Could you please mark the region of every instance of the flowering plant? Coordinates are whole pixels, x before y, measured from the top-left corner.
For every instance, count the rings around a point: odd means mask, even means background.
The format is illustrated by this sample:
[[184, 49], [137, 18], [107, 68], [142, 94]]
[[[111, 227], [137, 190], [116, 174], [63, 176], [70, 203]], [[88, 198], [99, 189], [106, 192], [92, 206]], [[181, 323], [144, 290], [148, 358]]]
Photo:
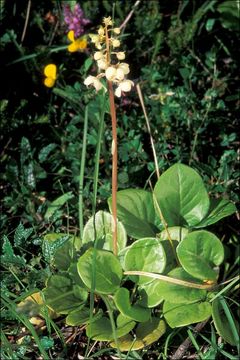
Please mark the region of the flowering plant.
[[128, 80], [124, 77], [130, 72], [128, 63], [122, 62], [122, 64], [119, 60], [125, 60], [125, 53], [122, 51], [113, 51], [114, 49], [119, 47], [121, 43], [119, 39], [109, 34], [112, 33], [116, 35], [120, 35], [120, 28], [112, 28], [113, 23], [110, 17], [103, 19], [103, 26], [100, 26], [98, 30], [98, 34], [90, 34], [91, 39], [98, 51], [95, 52], [94, 57], [97, 63], [98, 68], [100, 72], [97, 76], [90, 75], [85, 79], [84, 84], [88, 86], [92, 84], [97, 91], [103, 88], [106, 89], [100, 79], [104, 77], [109, 81], [116, 85], [115, 94], [117, 97], [121, 97], [122, 92], [129, 92], [134, 84], [131, 80]]

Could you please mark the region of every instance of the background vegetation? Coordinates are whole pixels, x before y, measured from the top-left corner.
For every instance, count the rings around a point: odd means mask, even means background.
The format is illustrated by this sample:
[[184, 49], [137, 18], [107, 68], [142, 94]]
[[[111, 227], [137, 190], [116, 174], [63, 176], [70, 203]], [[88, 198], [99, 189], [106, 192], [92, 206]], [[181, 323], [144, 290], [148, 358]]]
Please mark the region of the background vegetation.
[[[34, 329], [29, 323], [27, 314], [16, 313], [14, 305], [36, 289], [41, 289], [50, 272], [49, 255], [42, 245], [44, 236], [49, 232], [79, 234], [78, 213], [78, 199], [85, 105], [89, 103], [89, 121], [83, 192], [85, 221], [92, 215], [94, 159], [98, 137], [100, 99], [82, 84], [91, 65], [90, 43], [85, 51], [71, 54], [67, 50], [68, 41], [63, 16], [63, 3], [74, 3], [74, 1], [31, 1], [3, 0], [1, 4], [1, 35], [0, 56], [2, 85], [0, 96], [1, 120], [1, 183], [2, 299], [2, 355], [4, 359], [23, 359], [45, 357], [75, 359], [78, 353], [84, 356], [88, 343], [82, 330], [76, 332], [58, 319], [56, 324], [50, 319], [44, 330], [39, 325]], [[223, 196], [238, 204], [239, 157], [237, 132], [239, 117], [238, 70], [239, 2], [234, 0], [197, 0], [123, 1], [86, 0], [79, 3], [90, 23], [86, 28], [86, 34], [95, 32], [101, 17], [114, 15], [116, 26], [121, 25], [132, 9], [133, 13], [124, 30], [124, 44], [131, 71], [129, 78], [141, 86], [154, 140], [161, 173], [176, 162], [188, 163], [201, 174], [210, 194], [216, 197]], [[117, 101], [119, 151], [119, 189], [149, 187], [148, 180], [155, 184], [156, 178], [148, 130], [136, 90]], [[104, 135], [101, 146], [100, 169], [98, 182], [97, 209], [107, 209], [107, 199], [110, 195], [111, 159], [111, 130], [109, 117], [104, 124]], [[225, 267], [232, 276], [237, 273], [237, 262], [239, 255], [237, 215], [233, 215], [213, 229], [223, 241], [225, 248]], [[166, 358], [175, 352], [177, 347], [189, 334], [189, 329], [169, 331], [158, 344], [140, 352], [130, 352], [128, 359], [153, 358]], [[225, 358], [222, 349], [227, 352], [229, 358], [236, 356], [235, 349], [224, 344], [209, 323], [196, 339], [207, 355], [206, 359]], [[43, 84], [43, 69], [47, 63], [55, 63], [58, 68], [58, 79], [53, 89], [47, 89]], [[96, 344], [91, 351], [91, 356], [100, 357], [101, 344]], [[232, 311], [237, 312], [236, 296], [230, 294]], [[199, 349], [193, 343], [188, 354], [195, 354]], [[108, 349], [107, 358], [114, 354], [114, 350]], [[19, 341], [21, 333], [25, 334], [23, 341]]]

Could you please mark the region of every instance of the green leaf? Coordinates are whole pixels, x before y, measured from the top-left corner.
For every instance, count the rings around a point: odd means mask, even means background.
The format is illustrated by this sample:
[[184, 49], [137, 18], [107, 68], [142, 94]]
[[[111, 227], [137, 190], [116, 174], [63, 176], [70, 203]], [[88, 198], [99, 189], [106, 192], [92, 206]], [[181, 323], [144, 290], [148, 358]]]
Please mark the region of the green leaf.
[[64, 242], [70, 240], [76, 249], [76, 250], [80, 250], [81, 246], [81, 239], [75, 235], [63, 233], [49, 233], [44, 236], [43, 240], [48, 242], [54, 249], [55, 252], [59, 247], [61, 247], [62, 246]]
[[174, 226], [194, 226], [200, 222], [207, 214], [209, 206], [209, 198], [202, 180], [198, 173], [194, 170], [187, 166], [182, 164], [175, 164], [162, 174], [156, 184], [154, 189], [154, 193], [157, 204], [155, 204], [157, 214], [159, 214], [159, 207], [163, 216], [169, 227]]
[[[143, 296], [145, 291], [145, 302], [150, 307], [154, 306], [160, 303], [163, 299], [169, 301], [173, 303], [184, 303], [186, 304], [194, 302], [192, 301], [204, 300], [206, 299], [207, 291], [205, 290], [192, 288], [181, 285], [175, 284], [170, 283], [166, 281], [156, 279], [154, 282], [146, 286], [141, 286], [142, 296]], [[194, 283], [199, 283], [199, 280], [195, 279], [187, 273], [181, 268], [176, 268], [169, 272], [168, 275], [173, 278], [182, 280]]]
[[[77, 309], [69, 313], [69, 314], [66, 319], [66, 324], [72, 326], [78, 326], [86, 324], [88, 324], [90, 320], [90, 309], [84, 305], [82, 305]], [[100, 319], [102, 317], [103, 313], [102, 309], [98, 309], [100, 310], [95, 314], [94, 315], [91, 320], [93, 322]]]
[[71, 241], [69, 240], [65, 243], [55, 252], [54, 257], [53, 263], [57, 268], [59, 270], [67, 271], [71, 264], [77, 260], [77, 254], [75, 249]]
[[[166, 264], [166, 258], [164, 249], [161, 243], [155, 238], [144, 238], [136, 241], [131, 245], [126, 253], [124, 261], [124, 267], [126, 271], [141, 271], [161, 273], [164, 271]], [[147, 283], [153, 281], [151, 278], [144, 276], [134, 276], [133, 279], [140, 284]]]
[[0, 256], [1, 264], [7, 266], [10, 264], [18, 266], [25, 266], [26, 262], [24, 258], [18, 255], [15, 255], [13, 248], [8, 238], [4, 234], [3, 238], [3, 242], [2, 249], [3, 255]]
[[138, 305], [131, 305], [129, 297], [130, 295], [129, 291], [125, 288], [119, 288], [116, 292], [114, 296], [114, 299], [116, 306], [121, 313], [122, 314], [127, 317], [139, 322], [145, 322], [149, 319], [151, 315], [151, 311]]
[[141, 306], [151, 308], [156, 306], [163, 302], [163, 294], [158, 291], [159, 280], [154, 279], [151, 283], [141, 285], [138, 289], [140, 300], [139, 298], [138, 304]]
[[[159, 231], [154, 224], [155, 222], [155, 212], [153, 204], [152, 194], [144, 190], [138, 189], [129, 189], [117, 192], [117, 214], [118, 218], [123, 224], [126, 230], [128, 235], [136, 239], [149, 236], [152, 237]], [[109, 197], [108, 202], [111, 211], [112, 205], [112, 199]]]
[[163, 274], [167, 274], [170, 271], [178, 266], [178, 264], [176, 258], [176, 248], [179, 242], [177, 240], [173, 240], [172, 239], [171, 244], [169, 240], [160, 240], [160, 242], [163, 247], [165, 253], [166, 259], [166, 264]]
[[213, 301], [212, 306], [212, 315], [214, 323], [215, 326], [220, 336], [228, 343], [233, 346], [239, 346], [239, 325], [231, 313], [225, 301], [225, 305], [226, 305], [228, 309], [228, 313], [231, 317], [231, 321], [230, 323], [225, 310], [222, 303], [223, 299], [218, 298]]
[[188, 304], [182, 303], [183, 304], [177, 303], [179, 304], [168, 302], [170, 301], [165, 301], [163, 307], [163, 313], [165, 318], [167, 322], [172, 328], [184, 326], [203, 321], [212, 315], [211, 314], [212, 308], [209, 302], [192, 303]]
[[196, 228], [205, 227], [213, 224], [217, 222], [223, 218], [231, 215], [237, 211], [236, 206], [231, 202], [225, 199], [211, 199], [210, 207], [209, 212], [205, 218], [198, 224], [195, 226]]
[[166, 230], [160, 231], [162, 232], [158, 235], [160, 240], [168, 240], [168, 233], [170, 236], [171, 240], [175, 240], [179, 242], [183, 240], [185, 236], [189, 233], [189, 230], [186, 228], [178, 226], [174, 226], [176, 227], [170, 227]]
[[144, 348], [158, 340], [166, 331], [166, 326], [164, 321], [154, 317], [148, 321], [144, 323], [139, 324], [136, 329], [136, 336], [134, 337], [129, 334], [122, 337], [118, 339], [118, 344], [111, 341], [110, 346], [114, 348], [119, 348], [120, 351], [138, 350]]
[[47, 221], [53, 216], [56, 211], [57, 210], [62, 206], [69, 200], [73, 198], [74, 195], [73, 195], [71, 191], [62, 195], [53, 201], [51, 203], [48, 207], [48, 208], [45, 214], [44, 219]]
[[[102, 317], [102, 318], [95, 321], [87, 326], [87, 331], [86, 329], [87, 336], [94, 340], [103, 341], [109, 341], [113, 340], [113, 332], [110, 320], [106, 317]], [[117, 337], [121, 337], [128, 333], [132, 330], [135, 325], [135, 322], [129, 319], [122, 317], [121, 316], [120, 320], [118, 316], [116, 332]]]
[[221, 264], [224, 258], [224, 249], [222, 244], [220, 240], [213, 234], [207, 231], [201, 230], [190, 233], [186, 236], [182, 242], [178, 245], [177, 250], [177, 254], [180, 262], [185, 271], [187, 271], [191, 276], [195, 277], [204, 281], [211, 281], [215, 282], [217, 280], [218, 274], [216, 270], [213, 267]]
[[[97, 243], [97, 249], [113, 250], [113, 236], [112, 238], [113, 230], [113, 216], [109, 213], [102, 211], [98, 211], [95, 216], [95, 229], [94, 226], [94, 217], [90, 218], [84, 227], [82, 243], [93, 243], [96, 235]], [[117, 231], [118, 249], [119, 251], [125, 248], [127, 241], [127, 235], [122, 223], [118, 221], [117, 226]]]
[[95, 291], [100, 293], [107, 294], [112, 294], [119, 288], [122, 277], [122, 269], [119, 261], [113, 254], [109, 252], [104, 250], [100, 250], [91, 248], [86, 251], [78, 260], [78, 271], [81, 278], [87, 287], [91, 290], [92, 281], [94, 278]]
[[33, 229], [31, 228], [25, 229], [22, 223], [19, 223], [19, 224], [16, 230], [15, 229], [14, 238], [14, 245], [17, 246], [22, 246], [26, 245], [26, 241], [32, 233], [33, 231]]
[[67, 314], [77, 308], [81, 305], [87, 300], [88, 296], [88, 292], [84, 289], [77, 285], [74, 285], [70, 278], [62, 275], [53, 275], [48, 279], [46, 288], [43, 291], [45, 297], [46, 303], [50, 308], [58, 313], [63, 314]]
[[63, 246], [64, 244], [65, 243], [69, 241], [70, 236], [66, 234], [58, 233], [52, 233], [44, 236], [42, 244], [42, 250], [45, 261], [49, 262], [53, 261], [54, 256], [57, 250]]
[[43, 163], [44, 162], [48, 159], [50, 152], [54, 150], [57, 146], [57, 144], [53, 143], [51, 143], [49, 144], [43, 148], [41, 150], [39, 153], [38, 158], [40, 163]]

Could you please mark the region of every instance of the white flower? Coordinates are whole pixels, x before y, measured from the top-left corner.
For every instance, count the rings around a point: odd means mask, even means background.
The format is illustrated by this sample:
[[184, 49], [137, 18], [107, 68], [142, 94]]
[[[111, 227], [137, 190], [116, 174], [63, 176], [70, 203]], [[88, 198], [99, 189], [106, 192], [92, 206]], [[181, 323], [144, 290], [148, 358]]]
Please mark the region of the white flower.
[[116, 77], [118, 80], [122, 81], [123, 80], [125, 75], [124, 74], [123, 70], [121, 68], [117, 68]]
[[98, 68], [101, 70], [106, 70], [108, 65], [107, 64], [106, 60], [105, 59], [101, 59], [97, 61]]
[[90, 76], [87, 77], [84, 81], [84, 83], [86, 86], [93, 85], [97, 92], [98, 91], [102, 88], [103, 88], [103, 85], [98, 78], [95, 77], [90, 75]]
[[98, 30], [98, 34], [101, 36], [103, 36], [105, 32], [103, 27], [101, 25], [100, 28]]
[[114, 28], [113, 31], [115, 34], [120, 34], [120, 30], [121, 32], [120, 28]]
[[116, 53], [116, 56], [118, 60], [124, 60], [125, 58], [125, 53], [123, 52], [120, 52]]
[[112, 81], [116, 78], [117, 71], [116, 68], [115, 68], [111, 66], [107, 68], [105, 72], [105, 73], [107, 80]]
[[119, 47], [120, 45], [120, 41], [117, 39], [111, 38], [112, 45], [115, 49], [115, 47]]
[[103, 22], [106, 26], [110, 26], [114, 24], [113, 23], [111, 19], [111, 17], [107, 17], [106, 19], [106, 16], [103, 20]]
[[118, 97], [121, 97], [121, 93], [122, 91], [127, 92], [131, 91], [131, 87], [135, 85], [134, 84], [131, 80], [123, 80], [122, 83], [121, 81], [115, 91], [115, 95]]
[[104, 56], [102, 52], [100, 51], [98, 51], [94, 53], [94, 58], [96, 61], [102, 59]]
[[121, 63], [118, 65], [118, 69], [121, 69], [124, 73], [125, 75], [129, 73], [130, 72], [129, 67], [130, 66], [126, 63]]

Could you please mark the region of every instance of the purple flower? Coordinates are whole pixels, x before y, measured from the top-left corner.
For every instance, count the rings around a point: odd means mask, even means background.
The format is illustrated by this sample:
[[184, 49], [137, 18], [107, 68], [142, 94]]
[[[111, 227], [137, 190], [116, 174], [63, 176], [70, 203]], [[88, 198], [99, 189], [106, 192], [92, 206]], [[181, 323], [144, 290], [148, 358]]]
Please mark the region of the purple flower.
[[84, 13], [79, 4], [76, 4], [72, 11], [69, 4], [65, 4], [63, 9], [64, 19], [64, 21], [68, 27], [68, 31], [73, 30], [75, 38], [77, 38], [82, 35], [85, 31], [84, 27], [90, 23], [90, 20], [84, 17]]

